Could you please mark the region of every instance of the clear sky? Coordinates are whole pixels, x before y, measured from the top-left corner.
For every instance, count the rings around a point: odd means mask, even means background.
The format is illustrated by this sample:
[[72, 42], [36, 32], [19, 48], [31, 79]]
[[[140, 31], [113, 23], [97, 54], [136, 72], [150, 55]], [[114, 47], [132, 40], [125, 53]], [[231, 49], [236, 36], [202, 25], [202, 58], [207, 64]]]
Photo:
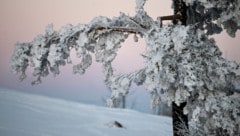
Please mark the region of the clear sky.
[[[106, 16], [110, 18], [117, 16], [122, 12], [133, 16], [135, 12], [135, 0], [0, 0], [0, 87], [13, 89], [35, 93], [39, 93], [53, 96], [62, 97], [75, 100], [82, 99], [88, 99], [92, 94], [96, 95], [108, 92], [102, 81], [103, 77], [101, 71], [101, 67], [99, 63], [94, 63], [84, 76], [76, 75], [72, 75], [72, 65], [61, 68], [61, 74], [54, 79], [51, 75], [44, 80], [42, 84], [35, 86], [30, 85], [33, 79], [30, 73], [30, 71], [26, 80], [20, 83], [15, 75], [11, 74], [10, 69], [9, 61], [14, 48], [14, 43], [18, 42], [27, 42], [32, 40], [38, 34], [44, 33], [45, 27], [47, 24], [54, 23], [54, 28], [58, 30], [60, 27], [69, 23], [75, 25], [79, 23], [87, 23], [96, 16]], [[117, 58], [114, 62], [114, 65], [117, 72], [129, 72], [140, 68], [144, 65], [143, 60], [139, 55], [144, 52], [145, 45], [142, 39], [139, 43], [134, 43], [132, 39], [128, 39], [120, 50]], [[236, 60], [240, 63], [240, 33], [238, 32], [235, 39], [231, 38], [225, 34], [215, 36], [218, 44], [224, 54], [224, 56], [232, 60]], [[171, 0], [148, 0], [145, 6], [145, 8], [150, 16], [154, 19], [158, 16], [168, 15], [172, 14], [171, 4]]]

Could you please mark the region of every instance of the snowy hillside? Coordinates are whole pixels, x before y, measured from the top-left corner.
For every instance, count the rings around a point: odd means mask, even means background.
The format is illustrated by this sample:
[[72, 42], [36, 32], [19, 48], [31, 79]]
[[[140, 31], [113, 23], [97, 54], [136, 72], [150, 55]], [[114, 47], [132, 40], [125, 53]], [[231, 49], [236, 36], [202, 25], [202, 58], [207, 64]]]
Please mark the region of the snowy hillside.
[[[111, 109], [89, 105], [85, 105], [77, 103], [61, 100], [40, 96], [21, 93], [4, 89], [0, 89], [0, 135], [3, 136], [157, 136], [172, 136], [172, 121], [170, 118], [150, 115], [131, 110]], [[124, 128], [111, 127], [114, 121], [117, 121], [122, 124]]]

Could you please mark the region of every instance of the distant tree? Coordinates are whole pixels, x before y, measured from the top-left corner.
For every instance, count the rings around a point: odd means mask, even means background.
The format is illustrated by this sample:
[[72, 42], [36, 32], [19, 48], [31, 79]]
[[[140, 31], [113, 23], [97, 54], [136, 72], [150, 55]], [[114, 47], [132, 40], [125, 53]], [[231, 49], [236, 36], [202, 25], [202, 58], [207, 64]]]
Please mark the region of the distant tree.
[[[126, 96], [129, 92], [130, 84], [144, 85], [147, 91], [151, 94], [153, 107], [159, 104], [160, 100], [157, 91], [163, 88], [165, 97], [169, 105], [173, 105], [173, 121], [174, 135], [227, 135], [234, 136], [240, 134], [240, 106], [239, 91], [237, 87], [240, 77], [240, 71], [239, 64], [224, 59], [221, 52], [213, 39], [209, 38], [209, 35], [220, 33], [224, 28], [231, 37], [235, 37], [235, 33], [240, 27], [240, 0], [223, 0], [219, 1], [213, 0], [173, 0], [174, 15], [162, 17], [155, 21], [149, 16], [144, 9], [145, 0], [136, 0], [136, 12], [135, 16], [131, 17], [123, 13], [118, 17], [111, 19], [104, 17], [95, 17], [89, 24], [69, 25], [64, 26], [58, 31], [53, 30], [53, 25], [48, 25], [44, 35], [38, 35], [32, 42], [26, 43], [17, 43], [11, 60], [12, 72], [20, 74], [20, 80], [26, 78], [26, 71], [27, 67], [34, 67], [33, 75], [37, 79], [31, 83], [36, 84], [41, 83], [41, 78], [48, 76], [50, 72], [56, 75], [60, 74], [59, 67], [71, 62], [70, 57], [70, 53], [72, 49], [76, 50], [77, 57], [81, 58], [81, 63], [73, 66], [73, 72], [76, 74], [84, 74], [86, 70], [92, 63], [92, 55], [95, 55], [96, 61], [102, 64], [104, 76], [104, 82], [111, 91], [111, 96], [108, 101], [110, 107], [114, 105], [114, 101], [121, 96]], [[143, 56], [146, 61], [146, 66], [138, 71], [123, 75], [115, 75], [112, 66], [112, 62], [116, 57], [118, 49], [121, 48], [121, 43], [132, 33], [136, 42], [139, 37], [146, 39], [146, 52]], [[179, 118], [185, 125], [185, 130], [178, 128], [180, 122], [176, 122], [176, 116], [175, 112], [179, 114]], [[163, 20], [173, 20], [173, 24], [162, 25]]]
[[115, 101], [110, 101], [109, 103], [109, 97], [110, 99], [111, 93], [111, 89], [110, 91], [110, 96], [108, 94], [107, 96], [102, 98], [103, 101], [106, 106], [109, 107], [116, 108], [120, 108], [125, 109], [126, 107], [126, 94], [125, 96], [121, 95], [115, 99], [113, 100]]

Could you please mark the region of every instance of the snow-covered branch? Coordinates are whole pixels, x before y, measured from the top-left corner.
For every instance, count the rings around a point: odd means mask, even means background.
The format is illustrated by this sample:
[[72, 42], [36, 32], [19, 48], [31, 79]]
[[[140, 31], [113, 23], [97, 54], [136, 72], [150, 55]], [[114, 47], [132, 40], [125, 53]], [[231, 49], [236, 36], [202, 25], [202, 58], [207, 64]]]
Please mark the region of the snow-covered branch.
[[111, 62], [115, 58], [117, 49], [121, 46], [119, 44], [127, 38], [128, 34], [138, 34], [143, 35], [144, 31], [148, 30], [141, 24], [144, 24], [143, 19], [141, 19], [137, 16], [131, 17], [124, 15], [126, 14], [121, 13], [120, 17], [115, 18], [111, 19], [104, 17], [98, 17], [93, 19], [89, 24], [85, 25], [80, 24], [75, 26], [71, 25], [67, 25], [63, 27], [58, 31], [53, 30], [53, 26], [51, 25], [47, 26], [45, 35], [40, 35], [35, 38], [32, 42], [26, 43], [17, 43], [16, 45], [15, 52], [12, 57], [12, 71], [15, 73], [20, 73], [20, 79], [23, 80], [26, 76], [25, 72], [28, 66], [34, 67], [34, 71], [33, 75], [37, 77], [37, 82], [32, 83], [36, 83], [40, 82], [41, 77], [46, 77], [49, 73], [49, 69], [54, 75], [58, 75], [60, 73], [59, 66], [64, 65], [71, 62], [70, 57], [69, 59], [71, 49], [75, 49], [79, 58], [82, 58], [82, 62], [74, 67], [74, 73], [79, 73], [83, 74], [87, 68], [91, 65], [92, 59], [90, 52], [95, 52], [97, 57], [97, 61], [104, 62], [104, 63]]

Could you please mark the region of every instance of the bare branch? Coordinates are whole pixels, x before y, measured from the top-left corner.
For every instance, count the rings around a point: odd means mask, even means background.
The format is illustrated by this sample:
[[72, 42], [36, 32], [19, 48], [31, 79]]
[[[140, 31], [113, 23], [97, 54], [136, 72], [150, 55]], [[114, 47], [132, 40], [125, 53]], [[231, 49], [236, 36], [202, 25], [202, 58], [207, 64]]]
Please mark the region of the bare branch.
[[94, 29], [97, 30], [108, 30], [120, 32], [126, 32], [132, 34], [143, 34], [141, 32], [136, 29], [132, 28], [120, 27], [106, 27], [100, 26]]

